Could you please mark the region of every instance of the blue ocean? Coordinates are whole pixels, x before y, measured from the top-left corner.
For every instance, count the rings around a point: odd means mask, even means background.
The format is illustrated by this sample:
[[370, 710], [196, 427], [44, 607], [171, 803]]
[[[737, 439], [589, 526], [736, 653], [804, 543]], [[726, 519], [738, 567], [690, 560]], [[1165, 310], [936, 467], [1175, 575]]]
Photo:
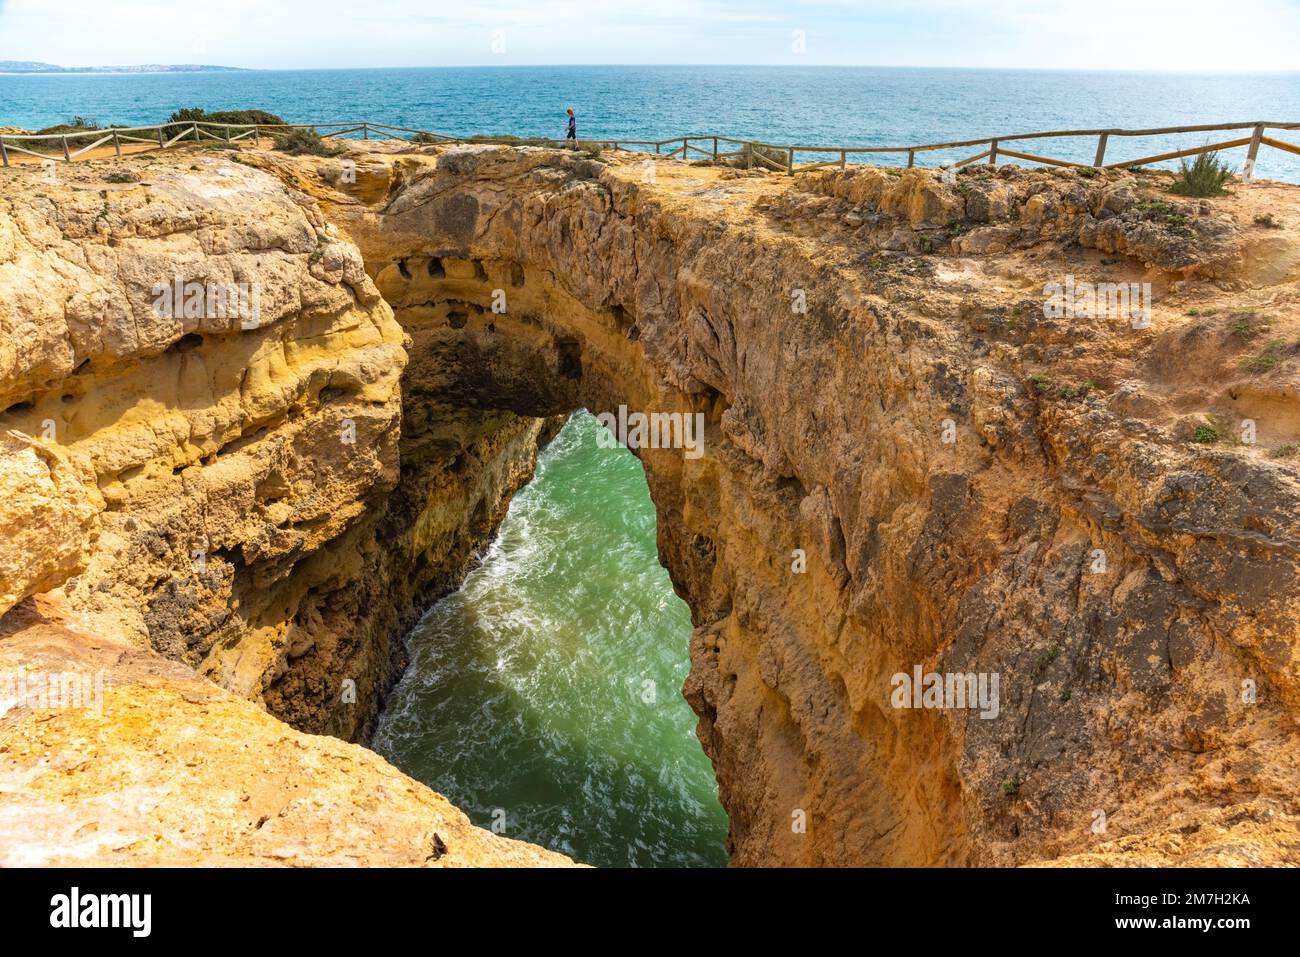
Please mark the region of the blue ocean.
[[[79, 114], [103, 123], [161, 123], [177, 108], [266, 109], [291, 121], [370, 120], [458, 135], [481, 133], [562, 137], [567, 106], [576, 109], [582, 138], [664, 139], [685, 134], [722, 134], [780, 144], [828, 146], [914, 145], [1056, 129], [1145, 128], [1263, 120], [1300, 123], [1300, 74], [1197, 74], [830, 67], [703, 66], [581, 66], [219, 72], [183, 74], [0, 76], [0, 124], [40, 129]], [[1106, 158], [1114, 161], [1231, 139], [1242, 134], [1199, 133], [1150, 139], [1113, 140]], [[1037, 140], [1026, 152], [1091, 163], [1096, 143], [1090, 139]], [[1300, 182], [1300, 156], [1264, 148], [1256, 172], [1261, 176]], [[970, 149], [924, 156], [925, 165], [949, 162], [973, 153]], [[904, 162], [897, 154], [873, 158], [884, 165]], [[1244, 148], [1227, 154], [1239, 166]]]

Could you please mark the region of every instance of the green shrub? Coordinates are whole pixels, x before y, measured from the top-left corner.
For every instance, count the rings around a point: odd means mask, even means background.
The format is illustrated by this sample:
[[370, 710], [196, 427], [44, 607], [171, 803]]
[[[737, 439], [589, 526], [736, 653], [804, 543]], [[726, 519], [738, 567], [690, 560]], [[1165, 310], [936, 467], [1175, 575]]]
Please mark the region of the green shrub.
[[1081, 385], [1063, 385], [1057, 389], [1057, 397], [1061, 399], [1068, 400], [1078, 398], [1085, 398], [1092, 391], [1098, 388], [1097, 383], [1093, 380], [1089, 380]]
[[304, 128], [290, 130], [275, 136], [275, 149], [295, 156], [308, 155], [331, 157], [338, 155], [342, 148], [323, 139], [317, 131]]
[[1241, 365], [1245, 370], [1253, 373], [1260, 374], [1270, 371], [1277, 365], [1286, 343], [1280, 340], [1272, 340], [1258, 354], [1241, 359]]
[[439, 142], [438, 138], [429, 133], [421, 131], [410, 137], [410, 142], [422, 145], [427, 145]]
[[1185, 159], [1181, 163], [1181, 170], [1179, 175], [1170, 187], [1170, 191], [1180, 195], [1202, 197], [1229, 195], [1225, 185], [1233, 176], [1233, 171], [1226, 163], [1221, 161], [1217, 152], [1199, 154], [1190, 166]]
[[201, 108], [188, 108], [174, 111], [167, 122], [175, 123], [199, 122], [236, 125], [250, 128], [255, 125], [283, 125], [286, 121], [275, 114], [261, 110], [207, 111]]
[[1244, 341], [1249, 341], [1269, 330], [1270, 326], [1267, 320], [1260, 318], [1254, 310], [1239, 310], [1230, 314], [1228, 327], [1231, 335]]
[[[186, 108], [174, 111], [168, 119], [168, 124], [178, 124], [163, 132], [169, 139], [177, 135], [184, 129], [180, 124], [193, 123], [230, 124], [230, 136], [237, 136], [253, 130], [256, 125], [281, 125], [286, 122], [278, 115], [262, 110], [250, 110], [208, 111], [202, 108]], [[224, 130], [207, 130], [211, 135], [224, 136]]]
[[[100, 131], [101, 127], [94, 120], [79, 116], [75, 116], [68, 122], [34, 131], [32, 135], [39, 135], [82, 134]], [[62, 154], [62, 143], [58, 140], [24, 140], [6, 139], [9, 145], [37, 152]], [[75, 150], [87, 146], [91, 139], [86, 137], [82, 137], [70, 141], [71, 148]]]
[[1208, 424], [1204, 424], [1196, 427], [1193, 434], [1193, 441], [1202, 444], [1216, 444], [1220, 437], [1218, 430], [1213, 426]]

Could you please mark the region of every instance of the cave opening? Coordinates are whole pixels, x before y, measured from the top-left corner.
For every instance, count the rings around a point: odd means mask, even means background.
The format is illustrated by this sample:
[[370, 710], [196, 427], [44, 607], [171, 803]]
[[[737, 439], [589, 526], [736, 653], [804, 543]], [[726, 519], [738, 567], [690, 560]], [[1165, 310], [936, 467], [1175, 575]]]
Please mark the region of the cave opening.
[[585, 410], [577, 411], [540, 455], [533, 480], [516, 494], [496, 537], [459, 589], [435, 603], [406, 637], [409, 665], [386, 701], [371, 746], [402, 770], [448, 797], [478, 825], [601, 866], [717, 866], [727, 863], [727, 820], [718, 799], [713, 769], [694, 734], [696, 717], [679, 690], [689, 669], [690, 613], [658, 561], [655, 511], [641, 463], [629, 450], [601, 440], [602, 425]]

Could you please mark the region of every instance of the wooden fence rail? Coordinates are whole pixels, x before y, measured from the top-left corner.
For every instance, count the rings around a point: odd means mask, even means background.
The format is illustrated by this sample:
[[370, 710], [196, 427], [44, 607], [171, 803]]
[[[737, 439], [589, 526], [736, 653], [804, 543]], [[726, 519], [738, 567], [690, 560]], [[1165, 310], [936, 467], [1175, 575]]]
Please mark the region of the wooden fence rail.
[[[827, 146], [769, 143], [710, 134], [684, 136], [663, 140], [609, 139], [575, 141], [578, 148], [653, 148], [656, 154], [684, 159], [734, 160], [791, 175], [832, 166], [847, 167], [850, 155], [907, 154], [907, 167], [916, 165], [917, 154], [979, 146], [982, 151], [946, 166], [952, 170], [985, 160], [995, 166], [1000, 156], [1057, 167], [1130, 168], [1245, 146], [1248, 150], [1242, 177], [1252, 177], [1261, 145], [1300, 156], [1300, 144], [1266, 135], [1266, 131], [1300, 131], [1300, 122], [1253, 121], [1248, 122], [1137, 129], [1058, 130], [906, 146]], [[235, 124], [183, 121], [150, 126], [110, 128], [50, 134], [0, 134], [0, 165], [9, 167], [11, 152], [49, 160], [54, 157], [31, 147], [47, 144], [57, 149], [67, 163], [110, 143], [121, 157], [123, 144], [145, 144], [155, 149], [167, 149], [182, 143], [210, 141], [231, 144], [251, 137], [256, 145], [266, 134], [273, 137], [294, 130], [310, 130], [325, 138], [359, 137], [410, 138], [432, 143], [492, 142], [492, 137], [472, 138], [369, 121], [335, 121], [289, 124]], [[1107, 150], [1114, 138], [1248, 131], [1248, 135], [1194, 147], [1106, 163]], [[1097, 138], [1094, 160], [1089, 164], [1008, 148], [1008, 144], [1032, 139]], [[799, 153], [812, 156], [800, 164], [795, 161]], [[565, 141], [540, 139], [547, 144], [565, 145]], [[71, 144], [91, 140], [74, 150]]]

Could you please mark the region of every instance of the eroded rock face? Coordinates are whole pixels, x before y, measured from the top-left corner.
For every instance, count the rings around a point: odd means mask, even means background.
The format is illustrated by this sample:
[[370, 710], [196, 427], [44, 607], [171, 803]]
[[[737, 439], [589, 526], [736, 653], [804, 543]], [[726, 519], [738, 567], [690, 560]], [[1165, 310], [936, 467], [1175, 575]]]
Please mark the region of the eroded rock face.
[[0, 436], [0, 537], [7, 545], [0, 553], [0, 616], [27, 595], [55, 588], [84, 568], [93, 532], [96, 507], [63, 454], [57, 448], [15, 431]]
[[[405, 335], [367, 276], [355, 246], [339, 239], [310, 198], [224, 155], [69, 165], [52, 184], [33, 170], [6, 170], [0, 181], [0, 578], [0, 612], [7, 622], [32, 614], [30, 596], [54, 589], [69, 627], [88, 640], [107, 639], [133, 649], [126, 675], [95, 658], [125, 686], [171, 660], [170, 683], [108, 694], [103, 719], [85, 723], [77, 713], [52, 723], [20, 703], [0, 721], [18, 777], [6, 796], [13, 859], [156, 863], [219, 858], [221, 831], [241, 828], [247, 809], [227, 806], [231, 782], [267, 777], [266, 800], [298, 790], [308, 804], [284, 808], [297, 822], [272, 842], [235, 843], [228, 856], [240, 861], [423, 863], [429, 849], [414, 840], [432, 821], [457, 833], [472, 830], [462, 815], [374, 758], [295, 733], [252, 705], [221, 695], [219, 713], [174, 706], [206, 679], [306, 731], [363, 738], [404, 661], [400, 637], [430, 597], [454, 587], [503, 515], [512, 492], [529, 479], [545, 423], [499, 412], [445, 411], [403, 421], [402, 387], [419, 388], [408, 376]], [[193, 843], [177, 837], [182, 807], [169, 797], [110, 840], [73, 840], [83, 828], [108, 827], [123, 805], [107, 794], [114, 774], [138, 776], [153, 789], [186, 746], [209, 752], [205, 770], [189, 774], [183, 791], [212, 796]], [[535, 863], [553, 858], [480, 838], [462, 863]], [[39, 763], [41, 752], [58, 761], [92, 760], [101, 790], [94, 793]], [[52, 802], [70, 805], [47, 827], [32, 827]], [[150, 758], [147, 731], [176, 746]], [[138, 837], [151, 827], [170, 839], [150, 849]], [[337, 838], [327, 837], [335, 818], [350, 822]], [[81, 650], [72, 649], [68, 668], [83, 670]], [[11, 637], [0, 644], [17, 655], [26, 645]]]
[[[467, 867], [484, 866], [570, 866], [568, 858], [476, 828], [446, 800], [358, 745], [295, 731], [247, 700], [226, 692], [186, 667], [116, 636], [82, 631], [61, 603], [41, 600], [24, 605], [0, 623], [0, 675], [24, 674], [21, 700], [0, 700], [4, 750], [0, 770], [0, 866], [388, 866]], [[80, 696], [77, 707], [28, 706], [51, 676]]]
[[[717, 170], [629, 157], [598, 163], [579, 155], [486, 147], [357, 156], [359, 187], [337, 193], [324, 187], [317, 161], [263, 160], [298, 188], [313, 191], [362, 252], [371, 275], [408, 333], [430, 400], [539, 417], [573, 409], [703, 412], [707, 454], [694, 462], [677, 450], [640, 451], [659, 516], [660, 555], [695, 617], [687, 687], [730, 819], [733, 859], [740, 864], [1019, 864], [1063, 857], [1093, 863], [1138, 847], [1160, 863], [1284, 862], [1296, 860], [1296, 482], [1293, 348], [1267, 378], [1249, 370], [1249, 337], [1233, 340], [1233, 315], [1267, 303], [1272, 336], [1297, 338], [1295, 271], [1259, 283], [1260, 238], [1250, 219], [1258, 204], [1300, 205], [1294, 188], [1259, 185], [1232, 202], [1179, 203], [1140, 175], [968, 171], [948, 186], [932, 172], [846, 171], [789, 181]], [[1149, 327], [1126, 317], [1045, 317], [1044, 286], [1076, 274], [1080, 280], [1151, 283], [1156, 306]], [[999, 676], [997, 717], [970, 710], [893, 707], [893, 676], [921, 671]], [[1261, 442], [1228, 448], [1196, 444], [1189, 421], [1235, 422], [1253, 413]], [[1211, 340], [1199, 369], [1169, 355], [1180, 335]], [[1297, 244], [1293, 234], [1269, 260], [1287, 262]]]
[[[401, 661], [397, 637], [416, 611], [419, 596], [451, 588], [532, 468], [540, 425], [503, 414], [448, 413], [402, 423], [402, 385], [407, 359], [404, 334], [367, 275], [354, 245], [340, 241], [309, 197], [228, 158], [123, 163], [137, 182], [114, 185], [99, 164], [70, 167], [56, 186], [13, 170], [0, 221], [6, 244], [0, 259], [0, 407], [0, 423], [30, 450], [4, 459], [17, 487], [5, 507], [16, 530], [4, 543], [16, 566], [4, 609], [23, 596], [64, 584], [70, 601], [89, 624], [127, 632], [166, 656], [192, 665], [227, 689], [264, 702], [300, 728], [355, 737], [364, 733]], [[255, 293], [256, 314], [232, 294], [223, 307], [209, 289]], [[339, 702], [344, 679], [355, 683], [356, 705]], [[18, 476], [37, 469], [37, 452], [48, 477]], [[203, 302], [187, 312], [195, 285]]]
[[[703, 414], [706, 454], [640, 449], [659, 519], [659, 554], [695, 617], [687, 694], [730, 818], [733, 859], [740, 864], [1284, 863], [1297, 860], [1296, 481], [1295, 351], [1300, 244], [1251, 225], [1260, 204], [1300, 222], [1296, 190], [1262, 184], [1205, 205], [1165, 201], [1142, 176], [969, 171], [947, 186], [931, 172], [839, 171], [790, 180], [615, 154], [606, 163], [568, 152], [487, 147], [418, 150], [372, 143], [354, 153], [355, 185], [326, 170], [341, 161], [242, 153], [243, 167], [223, 158], [128, 160], [142, 182], [111, 190], [94, 167], [75, 167], [53, 201], [11, 177], [0, 196], [0, 326], [28, 347], [0, 347], [0, 427], [34, 437], [48, 421], [96, 516], [67, 521], [43, 574], [0, 588], [13, 601], [64, 580], [71, 621], [183, 662], [304, 729], [360, 736], [402, 659], [395, 639], [422, 597], [452, 586], [527, 474], [549, 418], [579, 408]], [[190, 328], [154, 314], [146, 291], [182, 266], [187, 278], [264, 279], [264, 322]], [[1067, 278], [1151, 284], [1156, 308], [1149, 327], [1110, 317], [1045, 316], [1044, 285]], [[916, 669], [999, 677], [996, 718], [968, 708], [896, 708], [893, 677]], [[83, 514], [29, 463], [13, 466], [36, 506]], [[355, 679], [360, 707], [339, 707], [338, 687]], [[1227, 444], [1248, 417], [1255, 444]]]

